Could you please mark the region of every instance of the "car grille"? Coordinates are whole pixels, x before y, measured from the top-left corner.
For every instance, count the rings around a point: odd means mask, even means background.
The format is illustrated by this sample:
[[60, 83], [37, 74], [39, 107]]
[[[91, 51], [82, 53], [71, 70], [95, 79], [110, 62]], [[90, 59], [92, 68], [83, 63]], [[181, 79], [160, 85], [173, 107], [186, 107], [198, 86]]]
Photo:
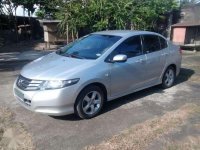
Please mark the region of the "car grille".
[[32, 80], [24, 77], [20, 75], [18, 78], [17, 82], [17, 86], [21, 89], [27, 91], [38, 90], [40, 86], [43, 82], [44, 81], [38, 80]]

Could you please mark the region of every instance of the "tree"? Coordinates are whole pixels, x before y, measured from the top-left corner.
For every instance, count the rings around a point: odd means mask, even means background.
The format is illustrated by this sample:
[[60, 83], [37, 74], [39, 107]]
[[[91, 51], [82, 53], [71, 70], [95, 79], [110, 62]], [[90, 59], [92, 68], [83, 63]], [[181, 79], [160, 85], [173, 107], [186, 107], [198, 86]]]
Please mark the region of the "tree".
[[0, 13], [5, 14], [9, 16], [13, 16], [13, 13], [16, 7], [12, 2], [11, 0], [0, 0]]
[[56, 18], [55, 15], [56, 11], [57, 13], [57, 7], [55, 6], [59, 6], [59, 2], [62, 3], [62, 1], [56, 0], [39, 0], [37, 4], [39, 6], [39, 10], [37, 10], [36, 15], [39, 19], [44, 19], [47, 14], [51, 14], [51, 16], [54, 20]]
[[78, 37], [79, 33], [85, 30], [88, 32], [110, 29], [124, 29], [151, 30], [155, 23], [159, 18], [162, 18], [165, 13], [171, 11], [176, 8], [178, 4], [176, 0], [143, 0], [141, 1], [135, 0], [79, 0], [52, 0], [47, 4], [43, 2], [43, 8], [50, 8], [54, 8], [53, 14], [56, 19], [60, 19], [61, 21], [59, 28], [62, 33], [66, 35], [74, 37]]
[[3, 14], [3, 4], [2, 0], [0, 0], [0, 15]]

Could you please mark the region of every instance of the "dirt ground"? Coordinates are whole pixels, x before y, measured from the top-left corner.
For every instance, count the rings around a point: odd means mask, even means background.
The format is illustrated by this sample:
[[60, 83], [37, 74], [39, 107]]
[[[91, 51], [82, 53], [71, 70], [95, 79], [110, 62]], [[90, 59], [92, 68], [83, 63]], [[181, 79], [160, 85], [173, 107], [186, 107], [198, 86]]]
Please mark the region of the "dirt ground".
[[[0, 148], [3, 149], [33, 149], [33, 145], [32, 140], [30, 133], [28, 133], [22, 123], [14, 121], [14, 115], [11, 110], [10, 110], [6, 107], [1, 106], [0, 109]], [[25, 139], [27, 140], [24, 140]]]
[[26, 62], [21, 62], [10, 64], [6, 64], [11, 68], [5, 70], [0, 68], [0, 149], [4, 150], [11, 149], [46, 149], [50, 150], [73, 149], [113, 149], [117, 150], [126, 149], [144, 150], [147, 149], [154, 150], [158, 149], [169, 150], [195, 150], [200, 149], [200, 62], [200, 53], [188, 53], [183, 55], [183, 63], [180, 75], [177, 79], [176, 83], [172, 88], [164, 90], [157, 86], [126, 96], [110, 102], [106, 106], [101, 115], [89, 120], [81, 120], [74, 115], [70, 115], [61, 117], [52, 117], [31, 112], [20, 106], [14, 98], [12, 92], [12, 86], [15, 79], [19, 73], [21, 68]]

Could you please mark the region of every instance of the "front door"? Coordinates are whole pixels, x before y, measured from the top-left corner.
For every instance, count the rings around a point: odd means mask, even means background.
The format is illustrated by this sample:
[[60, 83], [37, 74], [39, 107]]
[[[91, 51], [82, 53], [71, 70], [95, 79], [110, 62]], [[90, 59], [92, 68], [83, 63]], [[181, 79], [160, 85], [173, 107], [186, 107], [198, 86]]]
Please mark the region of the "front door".
[[118, 54], [123, 54], [127, 55], [128, 59], [126, 62], [120, 62], [112, 63], [111, 66], [111, 97], [116, 97], [124, 95], [132, 92], [136, 89], [142, 87], [145, 82], [145, 80], [147, 80], [145, 73], [145, 69], [146, 59], [145, 55], [143, 55], [142, 51], [141, 40], [140, 36], [134, 36], [127, 39], [118, 46], [110, 55], [111, 59]]

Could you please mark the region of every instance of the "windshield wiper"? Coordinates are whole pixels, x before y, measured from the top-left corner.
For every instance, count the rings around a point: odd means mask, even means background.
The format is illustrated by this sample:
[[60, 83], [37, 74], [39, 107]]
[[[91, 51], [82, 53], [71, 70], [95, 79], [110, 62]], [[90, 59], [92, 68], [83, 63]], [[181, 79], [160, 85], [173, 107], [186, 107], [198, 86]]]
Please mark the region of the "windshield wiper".
[[62, 49], [61, 48], [57, 50], [56, 53], [57, 54], [62, 54]]
[[64, 56], [73, 58], [84, 59], [86, 58], [73, 54], [70, 54], [66, 53], [62, 55]]
[[85, 58], [78, 55], [73, 54], [69, 54], [72, 56], [70, 57], [81, 59], [85, 59]]

